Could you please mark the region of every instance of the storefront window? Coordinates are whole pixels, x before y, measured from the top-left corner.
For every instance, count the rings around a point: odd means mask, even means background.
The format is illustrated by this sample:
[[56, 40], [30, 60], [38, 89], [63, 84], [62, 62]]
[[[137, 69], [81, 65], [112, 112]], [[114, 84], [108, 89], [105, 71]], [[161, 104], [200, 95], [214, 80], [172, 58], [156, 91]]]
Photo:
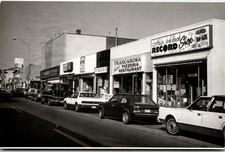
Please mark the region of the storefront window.
[[124, 93], [137, 94], [141, 94], [141, 87], [142, 77], [142, 73], [131, 73], [133, 74], [120, 75], [114, 76], [114, 93]]
[[98, 74], [97, 83], [97, 94], [100, 96], [106, 94], [110, 93], [109, 92], [109, 81], [108, 74], [100, 74], [99, 76]]
[[206, 76], [207, 78], [206, 66], [206, 62], [204, 61], [200, 61], [202, 62], [197, 62], [183, 63], [171, 65], [166, 65], [161, 67], [157, 67], [157, 84], [158, 100], [158, 104], [162, 106], [187, 107], [185, 106], [187, 106], [194, 101], [197, 97], [202, 96], [207, 94], [206, 89], [207, 83]]

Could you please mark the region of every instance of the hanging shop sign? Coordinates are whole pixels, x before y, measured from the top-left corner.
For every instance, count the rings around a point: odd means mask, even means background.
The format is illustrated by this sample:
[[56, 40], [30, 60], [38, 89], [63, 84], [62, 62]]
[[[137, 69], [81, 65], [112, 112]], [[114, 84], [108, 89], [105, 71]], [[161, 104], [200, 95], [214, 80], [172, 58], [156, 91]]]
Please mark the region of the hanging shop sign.
[[63, 64], [63, 72], [72, 72], [73, 70], [73, 62], [70, 62]]
[[137, 57], [132, 57], [124, 59], [117, 60], [113, 61], [113, 74], [119, 74], [126, 73], [139, 72], [143, 70], [142, 67], [142, 60], [141, 56], [135, 56]]
[[211, 48], [212, 46], [212, 27], [211, 25], [207, 25], [207, 26], [200, 27], [198, 28], [183, 32], [178, 33], [171, 35], [166, 36], [154, 39], [151, 42], [151, 47], [152, 45], [151, 52], [151, 56], [154, 57], [179, 53], [185, 52], [202, 49]]
[[80, 71], [81, 73], [85, 72], [85, 56], [82, 56], [80, 59]]
[[108, 71], [108, 67], [106, 65], [105, 67], [95, 68], [95, 74], [107, 73]]

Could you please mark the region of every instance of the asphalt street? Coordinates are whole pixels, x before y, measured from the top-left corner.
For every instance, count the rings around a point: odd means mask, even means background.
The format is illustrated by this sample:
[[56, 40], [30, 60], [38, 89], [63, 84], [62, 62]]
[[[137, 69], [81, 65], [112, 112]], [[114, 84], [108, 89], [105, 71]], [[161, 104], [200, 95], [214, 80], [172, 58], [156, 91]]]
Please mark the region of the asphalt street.
[[1, 147], [15, 147], [19, 146], [26, 147], [88, 147], [114, 147], [114, 149], [121, 148], [131, 149], [150, 148], [223, 148], [223, 141], [220, 139], [210, 137], [186, 132], [179, 136], [174, 136], [167, 134], [164, 125], [157, 123], [146, 121], [139, 121], [129, 125], [123, 124], [120, 120], [108, 119], [98, 119], [98, 113], [92, 111], [80, 112], [78, 113], [73, 110], [66, 110], [61, 106], [53, 106], [43, 105], [38, 102], [31, 101], [22, 97], [1, 97], [0, 102], [0, 115], [1, 127], [0, 138]]

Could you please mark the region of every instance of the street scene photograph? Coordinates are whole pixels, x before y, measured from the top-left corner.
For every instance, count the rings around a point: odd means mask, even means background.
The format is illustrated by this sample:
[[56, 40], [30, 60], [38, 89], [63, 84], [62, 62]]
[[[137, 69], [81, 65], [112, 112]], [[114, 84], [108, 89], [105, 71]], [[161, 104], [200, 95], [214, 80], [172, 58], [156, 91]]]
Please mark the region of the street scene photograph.
[[143, 150], [176, 150], [225, 151], [225, 23], [225, 1], [148, 1], [0, 1], [0, 8], [0, 150], [89, 150], [114, 151]]

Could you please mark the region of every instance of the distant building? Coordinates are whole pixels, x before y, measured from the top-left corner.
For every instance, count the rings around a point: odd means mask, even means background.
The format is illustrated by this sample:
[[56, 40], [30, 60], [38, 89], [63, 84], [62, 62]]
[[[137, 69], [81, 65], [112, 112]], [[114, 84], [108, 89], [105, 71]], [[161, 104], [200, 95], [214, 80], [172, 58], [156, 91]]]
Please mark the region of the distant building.
[[[74, 59], [77, 58], [88, 56], [95, 53], [103, 51], [108, 50], [112, 47], [134, 41], [137, 39], [120, 38], [116, 37], [104, 36], [81, 34], [81, 30], [77, 30], [76, 33], [74, 33], [64, 32], [58, 35], [57, 37], [53, 38], [47, 42], [46, 43], [43, 48], [42, 64], [41, 79], [43, 81], [60, 81], [59, 78], [60, 77], [59, 72], [57, 66], [58, 66], [63, 62], [69, 61]], [[67, 75], [64, 75], [64, 80], [67, 81], [65, 82], [72, 81], [70, 72], [68, 72]], [[85, 61], [91, 63], [96, 64], [96, 57], [94, 61], [89, 61]], [[90, 72], [94, 73], [94, 69]], [[109, 57], [108, 59], [108, 64], [109, 62]], [[48, 74], [48, 76], [45, 75]]]

